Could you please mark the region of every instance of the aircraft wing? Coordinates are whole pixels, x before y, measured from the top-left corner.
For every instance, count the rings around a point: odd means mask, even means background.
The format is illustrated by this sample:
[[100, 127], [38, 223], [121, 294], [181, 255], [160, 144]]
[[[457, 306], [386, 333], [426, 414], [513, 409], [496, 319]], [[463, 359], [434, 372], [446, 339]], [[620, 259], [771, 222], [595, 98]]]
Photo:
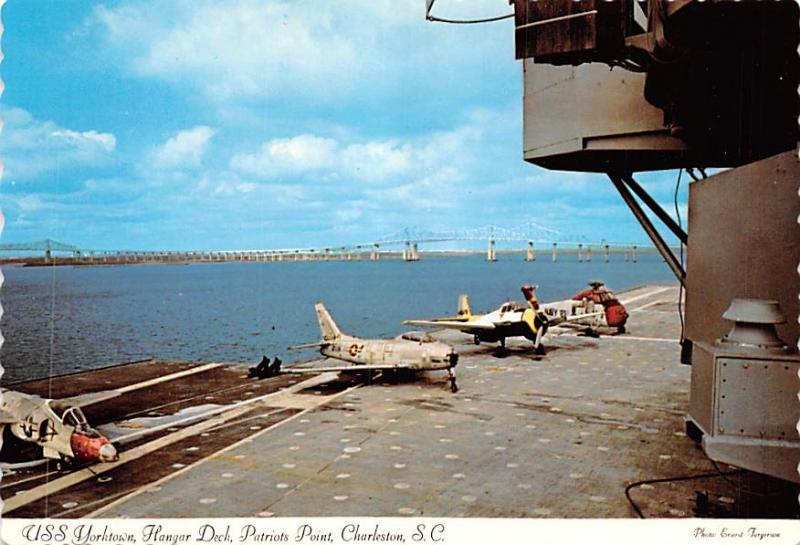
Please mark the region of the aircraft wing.
[[495, 325], [491, 324], [462, 321], [450, 321], [444, 320], [440, 321], [436, 320], [407, 320], [402, 323], [408, 325], [414, 325], [445, 328], [452, 329], [457, 329], [463, 331], [488, 330], [492, 330], [496, 329]]
[[58, 402], [73, 406], [84, 407], [96, 404], [103, 401], [117, 397], [122, 393], [116, 390], [107, 390], [105, 391], [95, 392], [71, 397], [58, 399]]
[[311, 373], [334, 372], [352, 372], [371, 371], [382, 370], [407, 369], [411, 367], [406, 364], [398, 364], [390, 365], [346, 365], [326, 367], [289, 367], [281, 370], [280, 374], [300, 374]]

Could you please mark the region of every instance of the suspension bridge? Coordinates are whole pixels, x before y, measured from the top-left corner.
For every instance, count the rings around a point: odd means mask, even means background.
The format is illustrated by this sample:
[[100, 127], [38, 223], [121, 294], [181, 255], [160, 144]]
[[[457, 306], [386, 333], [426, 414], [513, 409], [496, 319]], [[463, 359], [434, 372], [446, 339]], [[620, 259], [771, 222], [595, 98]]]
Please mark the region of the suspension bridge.
[[[636, 262], [639, 255], [655, 253], [655, 248], [647, 244], [626, 242], [592, 241], [586, 237], [565, 234], [529, 221], [519, 227], [507, 228], [492, 225], [464, 230], [439, 231], [417, 227], [408, 227], [367, 242], [299, 248], [225, 250], [115, 250], [83, 248], [49, 239], [23, 243], [0, 243], [0, 263], [84, 265], [111, 264], [215, 262], [262, 262], [293, 261], [401, 259], [407, 261], [419, 261], [424, 253], [444, 255], [476, 253], [476, 250], [442, 250], [429, 248], [434, 245], [484, 242], [487, 262], [497, 261], [499, 255], [520, 256], [528, 262], [544, 257], [556, 262], [563, 255], [577, 256], [577, 261], [592, 261], [593, 257], [607, 262], [614, 256], [619, 256], [626, 261]], [[497, 247], [498, 241], [506, 247], [501, 250]], [[423, 252], [424, 245], [429, 247]]]

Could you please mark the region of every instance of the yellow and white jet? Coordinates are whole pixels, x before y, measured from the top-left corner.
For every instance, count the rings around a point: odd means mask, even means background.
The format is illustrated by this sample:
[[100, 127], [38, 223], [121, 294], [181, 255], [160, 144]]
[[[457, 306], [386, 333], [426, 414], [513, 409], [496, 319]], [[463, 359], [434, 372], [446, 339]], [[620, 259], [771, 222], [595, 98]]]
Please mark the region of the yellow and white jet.
[[556, 312], [550, 317], [546, 311], [546, 305], [540, 305], [534, 293], [537, 286], [526, 285], [521, 288], [527, 302], [527, 307], [511, 301], [502, 304], [498, 309], [483, 315], [472, 314], [467, 294], [462, 294], [459, 298], [457, 317], [436, 318], [428, 320], [407, 320], [402, 323], [408, 325], [455, 329], [473, 335], [475, 344], [482, 342], [499, 342], [504, 349], [507, 337], [524, 337], [533, 342], [535, 351], [541, 354], [545, 352], [541, 341], [549, 327], [572, 321], [584, 321], [588, 318], [599, 316], [601, 312], [585, 313], [575, 316], [571, 316]]
[[392, 370], [396, 371], [405, 370], [416, 372], [439, 370], [447, 371], [452, 392], [457, 392], [454, 369], [458, 361], [458, 355], [453, 347], [435, 340], [427, 334], [405, 334], [392, 339], [366, 339], [343, 334], [323, 304], [319, 303], [315, 305], [322, 336], [321, 342], [293, 347], [298, 348], [319, 347], [321, 355], [348, 362], [350, 366], [304, 367], [294, 366], [280, 369], [280, 365], [274, 365], [270, 370], [272, 374], [285, 373], [315, 373], [331, 371], [342, 372], [367, 372]]

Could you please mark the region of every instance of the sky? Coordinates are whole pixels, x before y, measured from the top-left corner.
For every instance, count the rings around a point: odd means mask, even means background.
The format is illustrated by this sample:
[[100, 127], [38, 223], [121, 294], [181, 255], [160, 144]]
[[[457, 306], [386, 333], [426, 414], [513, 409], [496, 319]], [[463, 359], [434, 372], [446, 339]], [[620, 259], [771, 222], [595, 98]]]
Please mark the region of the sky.
[[[648, 239], [604, 175], [549, 171], [522, 161], [522, 68], [514, 58], [513, 20], [481, 25], [450, 25], [424, 21], [424, 0], [230, 0], [149, 0], [92, 2], [81, 0], [9, 0], [3, 7], [3, 46], [0, 152], [4, 168], [0, 189], [4, 226], [0, 242], [25, 242], [49, 238], [86, 249], [191, 250], [317, 247], [374, 241], [406, 229], [455, 232], [493, 225], [506, 229], [534, 223], [573, 239], [643, 242]], [[434, 10], [439, 17], [468, 18], [502, 15], [510, 10], [506, 0], [438, 0]], [[676, 172], [644, 174], [638, 179], [671, 211]], [[686, 194], [680, 194], [684, 219]]]

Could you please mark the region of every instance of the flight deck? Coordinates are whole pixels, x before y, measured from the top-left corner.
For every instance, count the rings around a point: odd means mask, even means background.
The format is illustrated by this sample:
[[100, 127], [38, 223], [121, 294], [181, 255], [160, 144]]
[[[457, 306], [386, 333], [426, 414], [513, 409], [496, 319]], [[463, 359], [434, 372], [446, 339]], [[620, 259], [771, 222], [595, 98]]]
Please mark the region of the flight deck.
[[325, 516], [544, 517], [637, 517], [637, 509], [644, 517], [782, 517], [782, 499], [765, 495], [748, 473], [723, 465], [714, 465], [685, 433], [691, 367], [680, 364], [678, 287], [646, 286], [618, 294], [631, 313], [626, 333], [590, 337], [566, 328], [545, 337], [546, 355], [535, 355], [528, 340], [510, 339], [504, 351], [495, 344], [474, 345], [472, 337], [453, 331], [435, 333], [436, 338], [454, 346], [461, 356], [456, 371], [460, 391], [451, 394], [446, 375], [434, 372], [418, 377], [379, 375], [371, 381], [329, 372], [306, 376], [285, 375], [263, 379], [248, 378], [248, 365], [225, 362], [187, 362], [148, 360], [12, 386], [16, 390], [56, 398], [115, 388], [121, 395], [86, 408], [87, 419], [119, 446], [118, 462], [61, 468], [54, 462], [18, 465], [3, 475], [1, 486], [6, 517], [254, 517]]

